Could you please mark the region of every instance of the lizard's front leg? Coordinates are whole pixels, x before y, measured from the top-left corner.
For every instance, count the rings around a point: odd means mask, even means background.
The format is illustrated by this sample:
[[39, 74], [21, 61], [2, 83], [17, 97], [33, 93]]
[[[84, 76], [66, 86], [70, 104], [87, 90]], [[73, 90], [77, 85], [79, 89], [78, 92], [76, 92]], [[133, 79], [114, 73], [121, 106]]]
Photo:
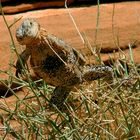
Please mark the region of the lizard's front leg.
[[16, 63], [16, 75], [15, 73], [16, 77], [19, 77], [19, 74], [23, 73], [22, 72], [23, 67], [24, 67], [26, 62], [28, 59], [30, 55], [30, 54], [29, 50], [25, 49], [19, 56], [19, 58]]
[[104, 78], [108, 83], [112, 83], [113, 82], [114, 72], [113, 74], [113, 69], [111, 67], [102, 65], [98, 65], [94, 66], [95, 65], [91, 66], [85, 66], [83, 70], [83, 80], [88, 81], [92, 81], [100, 78]]

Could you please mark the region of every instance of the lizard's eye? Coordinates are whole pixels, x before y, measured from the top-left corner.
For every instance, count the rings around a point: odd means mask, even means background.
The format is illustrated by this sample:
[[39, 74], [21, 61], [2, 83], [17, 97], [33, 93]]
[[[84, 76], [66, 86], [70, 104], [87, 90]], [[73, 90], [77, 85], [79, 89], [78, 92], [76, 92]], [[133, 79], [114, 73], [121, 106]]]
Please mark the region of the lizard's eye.
[[22, 37], [18, 37], [18, 40], [22, 40]]
[[31, 21], [30, 23], [31, 27], [33, 24]]

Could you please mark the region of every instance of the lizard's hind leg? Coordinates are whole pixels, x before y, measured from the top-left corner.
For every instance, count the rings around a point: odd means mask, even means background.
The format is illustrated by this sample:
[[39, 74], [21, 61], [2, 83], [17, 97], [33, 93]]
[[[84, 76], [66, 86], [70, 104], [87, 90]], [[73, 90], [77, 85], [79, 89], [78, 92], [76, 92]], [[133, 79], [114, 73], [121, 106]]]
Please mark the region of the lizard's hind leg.
[[69, 94], [71, 90], [69, 87], [61, 86], [59, 86], [55, 88], [52, 96], [50, 100], [50, 105], [51, 107], [53, 103], [55, 105], [59, 108], [57, 109], [63, 110], [65, 107], [64, 103]]
[[83, 71], [83, 80], [86, 81], [91, 81], [96, 80], [100, 78], [104, 78], [108, 83], [112, 83], [113, 81], [114, 74], [113, 73], [113, 69], [111, 67], [103, 65], [95, 65], [97, 66], [92, 65], [90, 66], [89, 64], [87, 67], [86, 65]]

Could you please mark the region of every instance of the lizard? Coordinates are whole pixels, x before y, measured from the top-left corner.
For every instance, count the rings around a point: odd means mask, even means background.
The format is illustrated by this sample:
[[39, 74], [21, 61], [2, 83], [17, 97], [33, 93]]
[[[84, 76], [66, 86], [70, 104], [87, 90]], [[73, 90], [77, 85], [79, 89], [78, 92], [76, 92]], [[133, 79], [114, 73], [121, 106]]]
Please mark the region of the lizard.
[[29, 58], [30, 60], [30, 65], [37, 77], [42, 78], [46, 83], [55, 87], [50, 100], [50, 104], [52, 104], [56, 105], [60, 110], [64, 105], [64, 103], [69, 94], [74, 87], [81, 84], [86, 81], [88, 82], [91, 81], [95, 80], [99, 78], [104, 78], [107, 80], [112, 80], [113, 78], [113, 70], [111, 67], [104, 65], [87, 65], [85, 59], [82, 54], [78, 52], [78, 51], [63, 40], [52, 34], [51, 34], [45, 29], [40, 26], [40, 24], [33, 19], [30, 18], [26, 18], [17, 29], [16, 32], [16, 38], [19, 44], [21, 45], [25, 45], [26, 47], [24, 51], [20, 54], [18, 59], [16, 63], [16, 74], [17, 78], [22, 73], [22, 69], [21, 62], [22, 60], [22, 63], [23, 67]]

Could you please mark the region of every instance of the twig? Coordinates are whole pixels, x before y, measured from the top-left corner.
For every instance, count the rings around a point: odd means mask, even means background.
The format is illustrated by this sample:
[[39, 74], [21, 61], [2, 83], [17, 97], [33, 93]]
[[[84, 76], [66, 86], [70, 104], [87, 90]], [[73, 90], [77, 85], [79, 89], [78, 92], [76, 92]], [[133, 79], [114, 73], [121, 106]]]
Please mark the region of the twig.
[[10, 28], [16, 23], [24, 17], [22, 16], [20, 17], [14, 21], [10, 26], [9, 24], [9, 28]]
[[74, 26], [76, 29], [81, 39], [83, 44], [85, 44], [85, 40], [83, 38], [81, 34], [75, 21], [73, 17], [70, 12], [70, 11], [67, 6], [67, 0], [65, 0], [65, 7], [68, 12], [69, 15], [74, 25]]

